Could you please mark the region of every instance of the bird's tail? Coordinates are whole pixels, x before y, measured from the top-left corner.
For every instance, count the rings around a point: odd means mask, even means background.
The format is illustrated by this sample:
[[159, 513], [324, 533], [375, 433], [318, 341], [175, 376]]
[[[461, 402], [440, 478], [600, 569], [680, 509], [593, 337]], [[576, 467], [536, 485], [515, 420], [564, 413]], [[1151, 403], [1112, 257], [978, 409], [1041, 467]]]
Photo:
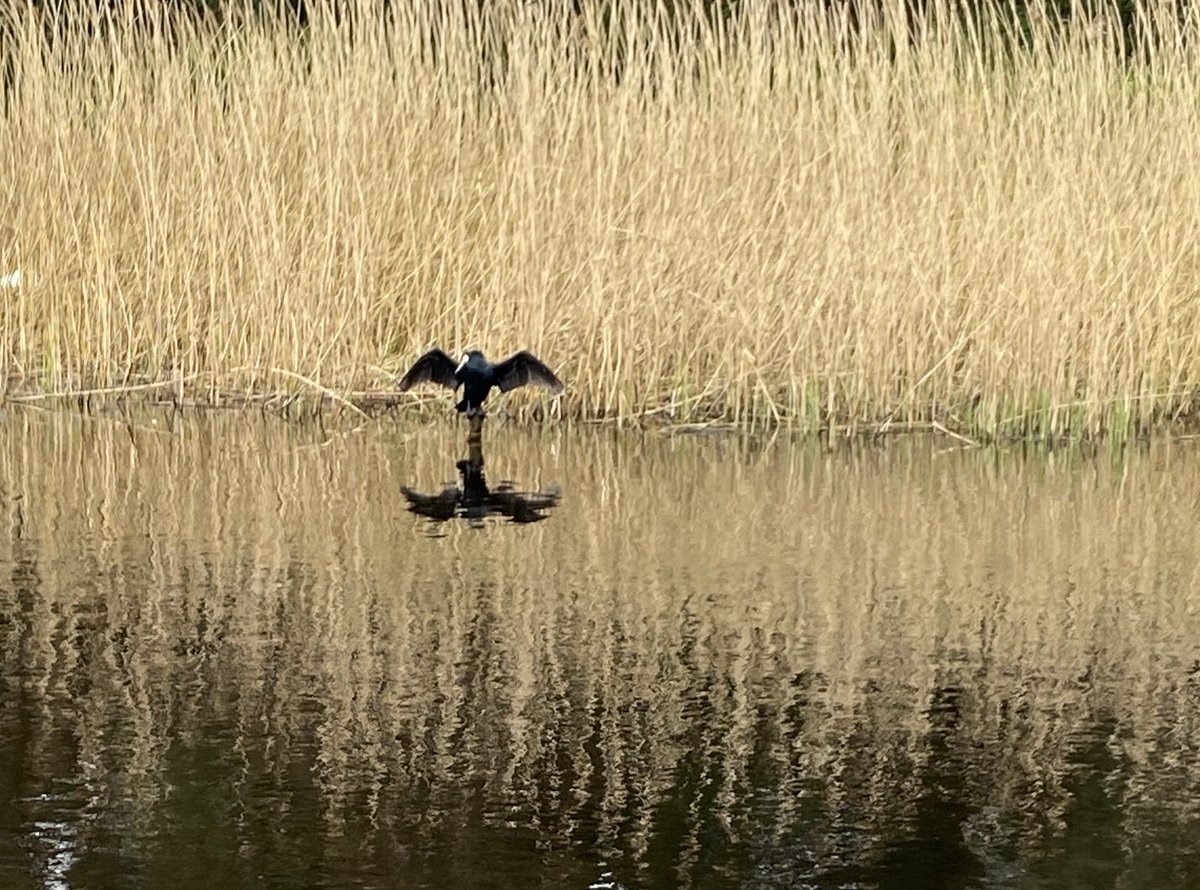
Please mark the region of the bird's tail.
[[468, 406], [467, 400], [465, 397], [457, 403], [455, 407], [456, 411], [463, 412], [467, 410]]

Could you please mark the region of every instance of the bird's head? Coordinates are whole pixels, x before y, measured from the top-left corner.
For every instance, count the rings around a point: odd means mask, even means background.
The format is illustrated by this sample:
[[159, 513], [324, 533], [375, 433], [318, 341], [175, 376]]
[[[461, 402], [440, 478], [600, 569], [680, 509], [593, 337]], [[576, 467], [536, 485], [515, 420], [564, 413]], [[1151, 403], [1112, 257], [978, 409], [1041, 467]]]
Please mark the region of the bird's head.
[[478, 350], [469, 350], [463, 354], [460, 362], [456, 369], [456, 373], [468, 365], [474, 365], [484, 360], [484, 356], [482, 352]]

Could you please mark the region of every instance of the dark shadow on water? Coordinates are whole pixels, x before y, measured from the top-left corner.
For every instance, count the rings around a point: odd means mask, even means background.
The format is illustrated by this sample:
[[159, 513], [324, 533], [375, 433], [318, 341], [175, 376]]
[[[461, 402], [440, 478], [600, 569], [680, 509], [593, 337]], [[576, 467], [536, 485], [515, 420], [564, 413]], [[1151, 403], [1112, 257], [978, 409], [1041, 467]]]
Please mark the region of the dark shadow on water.
[[410, 512], [426, 517], [436, 524], [461, 519], [474, 528], [483, 527], [489, 518], [502, 518], [515, 523], [534, 523], [548, 518], [545, 512], [556, 506], [561, 498], [561, 491], [556, 485], [534, 492], [519, 491], [512, 481], [503, 481], [491, 488], [485, 478], [482, 442], [482, 421], [473, 418], [468, 439], [468, 455], [455, 463], [459, 476], [458, 485], [449, 485], [436, 493], [426, 493], [404, 486], [400, 489], [408, 502]]

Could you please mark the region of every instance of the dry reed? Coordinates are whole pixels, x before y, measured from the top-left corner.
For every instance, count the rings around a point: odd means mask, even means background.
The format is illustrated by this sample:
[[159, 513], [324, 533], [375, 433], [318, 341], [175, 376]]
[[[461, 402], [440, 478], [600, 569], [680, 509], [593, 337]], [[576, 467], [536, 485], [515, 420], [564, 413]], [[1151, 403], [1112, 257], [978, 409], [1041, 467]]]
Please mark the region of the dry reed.
[[[383, 15], [367, 2], [351, 17], [316, 13], [306, 30], [268, 18], [77, 19], [49, 30], [32, 10], [11, 12], [1, 52], [11, 76], [0, 112], [0, 271], [21, 268], [22, 286], [3, 293], [3, 346], [10, 390], [72, 390], [163, 382], [177, 397], [215, 400], [223, 393], [384, 390], [401, 367], [427, 346], [536, 349], [570, 384], [561, 411], [575, 417], [705, 419], [814, 428], [936, 423], [972, 435], [1056, 436], [1135, 432], [1194, 413], [1200, 369], [1200, 304], [1196, 299], [1200, 185], [1197, 17], [1146, 17], [1153, 44], [1131, 52], [1109, 12], [1059, 28], [1033, 15], [1027, 42], [1015, 42], [1007, 11], [968, 19], [941, 1], [921, 20], [906, 19], [899, 3], [874, 14], [750, 0], [717, 25], [686, 4], [492, 4], [482, 14], [457, 4], [412, 4]], [[514, 396], [517, 413], [534, 413], [541, 396]]]

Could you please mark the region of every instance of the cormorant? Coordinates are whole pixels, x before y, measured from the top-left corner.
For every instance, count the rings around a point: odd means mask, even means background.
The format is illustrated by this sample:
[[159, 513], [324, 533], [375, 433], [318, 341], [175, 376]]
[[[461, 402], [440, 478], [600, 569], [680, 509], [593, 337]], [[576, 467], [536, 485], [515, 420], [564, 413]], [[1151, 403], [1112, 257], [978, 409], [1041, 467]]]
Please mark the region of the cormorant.
[[488, 361], [480, 350], [472, 350], [464, 354], [458, 365], [442, 350], [435, 348], [421, 356], [398, 383], [398, 391], [406, 391], [418, 383], [431, 382], [456, 390], [461, 386], [464, 391], [462, 400], [457, 403], [456, 410], [470, 417], [483, 414], [482, 404], [493, 386], [504, 392], [529, 384], [541, 385], [556, 394], [563, 390], [563, 384], [545, 364], [528, 351], [519, 351], [503, 361], [494, 364]]

